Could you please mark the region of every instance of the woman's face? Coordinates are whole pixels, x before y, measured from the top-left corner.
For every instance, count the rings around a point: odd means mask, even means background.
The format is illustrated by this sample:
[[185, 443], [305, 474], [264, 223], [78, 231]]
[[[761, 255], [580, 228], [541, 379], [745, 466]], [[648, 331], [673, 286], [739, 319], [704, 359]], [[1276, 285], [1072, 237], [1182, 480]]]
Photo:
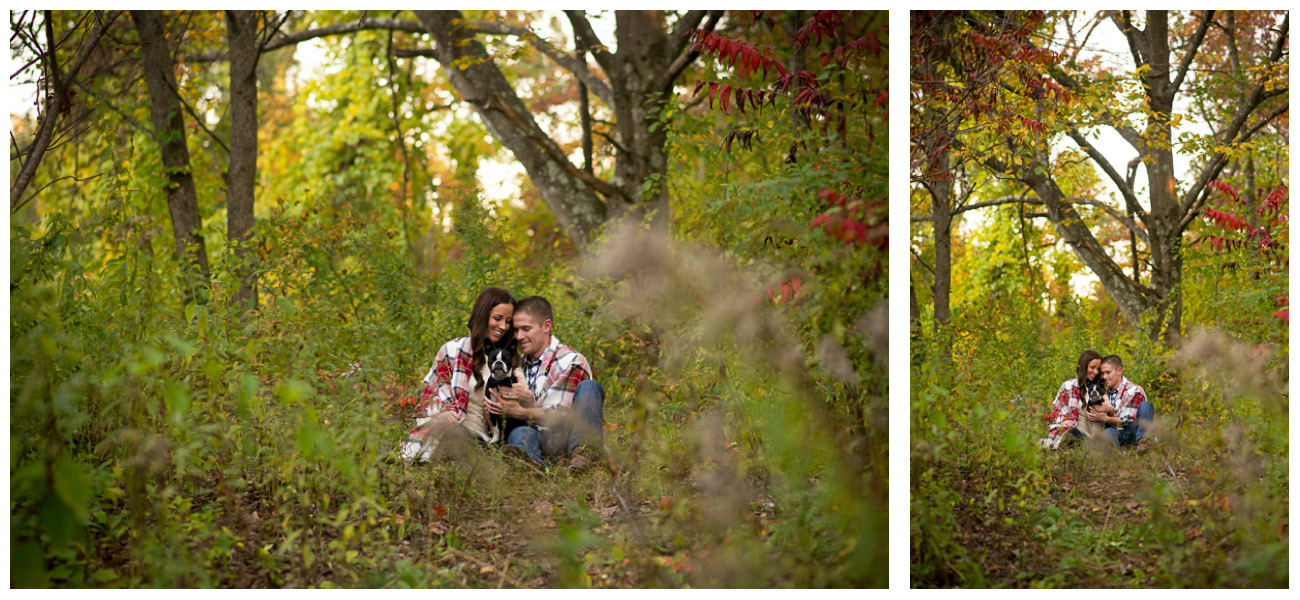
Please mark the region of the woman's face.
[[513, 317], [513, 305], [506, 303], [495, 305], [491, 310], [488, 325], [487, 335], [490, 341], [495, 344], [500, 341], [507, 331], [510, 329]]
[[1101, 359], [1094, 359], [1087, 364], [1087, 380], [1095, 380], [1100, 372]]

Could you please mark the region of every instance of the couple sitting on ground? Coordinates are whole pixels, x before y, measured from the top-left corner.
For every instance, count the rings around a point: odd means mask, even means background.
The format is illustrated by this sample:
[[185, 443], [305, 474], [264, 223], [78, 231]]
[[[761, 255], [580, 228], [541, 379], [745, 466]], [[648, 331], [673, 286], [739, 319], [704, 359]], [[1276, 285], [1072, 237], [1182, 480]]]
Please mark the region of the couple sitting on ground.
[[1123, 377], [1123, 362], [1117, 354], [1104, 357], [1094, 350], [1085, 350], [1080, 357], [1075, 377], [1062, 383], [1053, 403], [1053, 410], [1044, 416], [1049, 422], [1049, 435], [1038, 442], [1045, 447], [1056, 449], [1065, 441], [1107, 436], [1116, 447], [1132, 446], [1145, 437], [1154, 420], [1154, 406], [1142, 387]]
[[[507, 290], [489, 286], [475, 301], [468, 324], [470, 335], [443, 344], [426, 376], [415, 424], [401, 450], [407, 460], [426, 461], [436, 456], [454, 458], [463, 455], [475, 439], [491, 446], [504, 440], [503, 452], [525, 461], [544, 466], [546, 458], [569, 458], [568, 468], [579, 471], [591, 466], [603, 447], [603, 388], [595, 381], [587, 359], [552, 335], [554, 319], [550, 302], [536, 295], [516, 302]], [[515, 363], [499, 371], [490, 362], [504, 361]]]

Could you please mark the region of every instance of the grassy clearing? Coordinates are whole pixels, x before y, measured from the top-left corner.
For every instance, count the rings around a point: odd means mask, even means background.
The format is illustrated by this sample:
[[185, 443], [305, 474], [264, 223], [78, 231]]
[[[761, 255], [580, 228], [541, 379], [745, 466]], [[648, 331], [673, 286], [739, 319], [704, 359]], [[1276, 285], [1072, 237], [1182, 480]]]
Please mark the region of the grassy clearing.
[[[1239, 345], [1211, 335], [1193, 338], [1179, 353], [1150, 358], [1152, 372], [1166, 364], [1170, 374], [1147, 387], [1158, 409], [1155, 439], [1136, 449], [1081, 445], [1052, 452], [1033, 447], [1045, 431], [1045, 403], [1023, 400], [1002, 406], [976, 406], [979, 396], [934, 385], [919, 392], [913, 402], [913, 492], [911, 545], [913, 586], [929, 587], [1285, 587], [1288, 583], [1289, 519], [1287, 400], [1266, 362]], [[1026, 382], [1025, 388], [1042, 387], [1042, 382]]]
[[[17, 587], [479, 587], [880, 586], [885, 585], [886, 455], [884, 408], [886, 363], [878, 354], [881, 318], [868, 318], [866, 300], [856, 296], [848, 325], [833, 320], [860, 264], [847, 262], [804, 288], [797, 307], [753, 304], [703, 291], [738, 272], [723, 259], [657, 253], [671, 263], [608, 281], [557, 271], [523, 284], [516, 265], [465, 260], [436, 281], [410, 277], [403, 257], [387, 250], [383, 228], [361, 224], [336, 240], [285, 221], [279, 243], [297, 250], [265, 263], [267, 286], [259, 313], [239, 315], [217, 297], [207, 306], [180, 306], [161, 284], [177, 272], [166, 257], [140, 252], [130, 239], [108, 239], [116, 257], [97, 267], [86, 258], [76, 226], [17, 236], [14, 269], [24, 277], [11, 292], [11, 584]], [[562, 321], [557, 335], [591, 357], [606, 392], [606, 433], [615, 468], [574, 475], [559, 467], [540, 474], [483, 451], [462, 465], [413, 466], [387, 460], [411, 425], [409, 398], [438, 344], [463, 327], [465, 306], [489, 282], [551, 296]], [[366, 269], [332, 267], [330, 251], [372, 256]], [[630, 296], [666, 317], [638, 321]], [[641, 272], [671, 279], [654, 288], [635, 278]], [[846, 360], [861, 366], [848, 377], [830, 367]]]

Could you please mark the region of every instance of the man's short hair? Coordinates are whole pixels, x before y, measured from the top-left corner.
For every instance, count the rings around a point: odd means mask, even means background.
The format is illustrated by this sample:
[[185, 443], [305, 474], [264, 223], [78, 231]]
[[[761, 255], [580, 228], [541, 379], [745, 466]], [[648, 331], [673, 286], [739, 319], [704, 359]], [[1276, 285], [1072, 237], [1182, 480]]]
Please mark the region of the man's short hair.
[[551, 320], [554, 326], [553, 310], [551, 305], [544, 297], [534, 295], [523, 299], [517, 302], [514, 310], [515, 314], [526, 313], [534, 317], [539, 325], [543, 323], [547, 320]]
[[1123, 365], [1122, 359], [1117, 355], [1112, 354], [1103, 358], [1101, 363], [1104, 365], [1109, 364], [1117, 368], [1122, 369]]

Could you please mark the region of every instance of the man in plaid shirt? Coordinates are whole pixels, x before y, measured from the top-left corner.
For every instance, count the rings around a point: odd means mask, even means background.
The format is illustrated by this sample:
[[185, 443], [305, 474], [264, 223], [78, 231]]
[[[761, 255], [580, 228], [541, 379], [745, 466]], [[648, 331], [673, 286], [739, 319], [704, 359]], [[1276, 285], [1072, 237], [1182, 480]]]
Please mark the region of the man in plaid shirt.
[[513, 323], [524, 362], [525, 380], [509, 387], [496, 388], [486, 400], [487, 411], [527, 422], [511, 430], [506, 437], [505, 452], [523, 455], [541, 465], [545, 456], [568, 456], [570, 470], [582, 470], [591, 466], [603, 447], [603, 388], [593, 380], [592, 371], [585, 357], [564, 344], [552, 334], [553, 314], [550, 303], [538, 295], [518, 301], [515, 307]]
[[[1116, 408], [1113, 415], [1091, 413], [1086, 416], [1089, 420], [1105, 422], [1106, 432], [1117, 447], [1134, 443], [1143, 438], [1153, 422], [1154, 416], [1154, 406], [1148, 398], [1144, 389], [1123, 377], [1123, 363], [1121, 358], [1115, 354], [1102, 358], [1101, 373], [1107, 388], [1107, 401]], [[1121, 429], [1136, 427], [1136, 434], [1130, 439], [1121, 434]]]

